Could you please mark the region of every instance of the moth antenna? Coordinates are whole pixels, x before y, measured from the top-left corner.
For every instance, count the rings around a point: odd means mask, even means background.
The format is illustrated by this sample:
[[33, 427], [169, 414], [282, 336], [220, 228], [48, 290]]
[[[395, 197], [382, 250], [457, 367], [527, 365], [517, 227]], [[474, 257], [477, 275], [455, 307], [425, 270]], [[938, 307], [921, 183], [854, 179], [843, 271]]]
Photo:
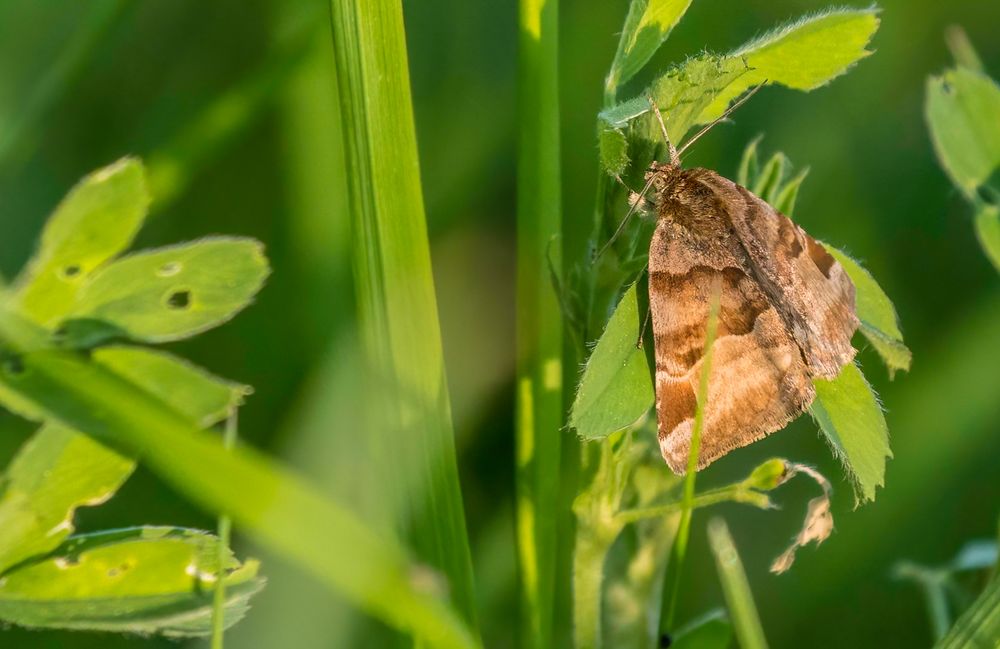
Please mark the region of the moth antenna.
[[631, 217], [637, 210], [638, 206], [643, 200], [644, 196], [653, 184], [654, 178], [650, 178], [646, 183], [641, 191], [638, 195], [636, 201], [631, 205], [629, 210], [623, 218], [616, 230], [604, 245], [598, 252], [593, 259], [592, 264], [596, 263], [622, 233]]
[[737, 109], [745, 103], [765, 85], [769, 81], [765, 79], [736, 102], [726, 109], [722, 115], [703, 127], [677, 151], [678, 155], [682, 154], [695, 142], [719, 123], [725, 120]]
[[661, 129], [662, 134], [670, 155], [670, 163], [673, 165], [679, 165], [679, 153], [670, 140], [663, 116], [652, 95], [647, 95], [647, 99], [653, 111]]

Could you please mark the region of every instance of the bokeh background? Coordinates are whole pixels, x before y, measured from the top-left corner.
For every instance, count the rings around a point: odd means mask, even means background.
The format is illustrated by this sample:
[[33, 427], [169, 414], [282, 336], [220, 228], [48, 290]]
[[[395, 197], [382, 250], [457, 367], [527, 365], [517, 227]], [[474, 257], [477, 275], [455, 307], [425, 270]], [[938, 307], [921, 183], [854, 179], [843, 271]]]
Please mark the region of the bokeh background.
[[[250, 234], [266, 242], [275, 273], [255, 304], [230, 324], [172, 348], [214, 371], [257, 387], [241, 414], [241, 434], [255, 445], [288, 459], [342, 496], [356, 498], [367, 467], [351, 460], [359, 434], [351, 373], [354, 332], [347, 212], [326, 3], [322, 0], [87, 0], [0, 0], [0, 272], [11, 279], [28, 257], [47, 214], [77, 178], [126, 154], [140, 154], [150, 166], [156, 205], [139, 245], [161, 245], [213, 233]], [[744, 559], [767, 635], [774, 647], [918, 647], [931, 645], [923, 601], [915, 586], [893, 580], [890, 567], [899, 559], [943, 564], [969, 539], [996, 537], [1000, 482], [1000, 282], [975, 241], [968, 210], [935, 162], [923, 119], [924, 80], [952, 63], [942, 35], [948, 24], [964, 25], [992, 76], [1000, 76], [1000, 3], [977, 0], [885, 0], [874, 54], [828, 87], [808, 94], [768, 88], [697, 145], [690, 162], [733, 175], [744, 144], [762, 132], [764, 151], [782, 150], [798, 165], [812, 168], [797, 203], [797, 220], [815, 236], [850, 251], [864, 262], [895, 302], [914, 358], [912, 371], [891, 381], [873, 353], [863, 350], [860, 361], [885, 404], [894, 454], [876, 502], [857, 509], [839, 468], [808, 418], [712, 467], [700, 484], [723, 483], [772, 454], [814, 464], [835, 481], [837, 532], [821, 549], [804, 551], [791, 573], [775, 578], [766, 569], [799, 525], [811, 488], [793, 482], [776, 495], [784, 508], [770, 513], [723, 506]], [[513, 390], [516, 2], [458, 0], [404, 0], [422, 171], [462, 479], [488, 647], [515, 645], [513, 514]], [[589, 224], [597, 170], [594, 119], [627, 1], [562, 1], [561, 52], [565, 221]], [[228, 641], [231, 647], [371, 647], [383, 637], [345, 605], [272, 558], [264, 568], [272, 583]], [[777, 23], [827, 6], [818, 0], [698, 0], [648, 69], [653, 72], [702, 49], [726, 52]], [[141, 468], [110, 503], [79, 514], [80, 531], [143, 523], [214, 527], [214, 522]], [[177, 641], [92, 634], [33, 632], [0, 628], [0, 646], [16, 648], [178, 647]], [[696, 515], [681, 620], [723, 603], [704, 534], [705, 516]], [[0, 460], [6, 461], [31, 430], [5, 414], [0, 419]], [[567, 229], [567, 255], [582, 255], [586, 226]]]

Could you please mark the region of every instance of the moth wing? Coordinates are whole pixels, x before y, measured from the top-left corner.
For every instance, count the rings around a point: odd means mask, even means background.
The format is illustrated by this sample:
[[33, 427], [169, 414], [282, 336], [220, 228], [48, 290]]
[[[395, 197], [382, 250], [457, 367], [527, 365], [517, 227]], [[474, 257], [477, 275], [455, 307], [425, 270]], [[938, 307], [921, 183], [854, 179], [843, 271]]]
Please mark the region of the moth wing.
[[[654, 336], [656, 365], [656, 402], [659, 440], [663, 457], [674, 472], [680, 474], [686, 471], [705, 347], [709, 302], [714, 291], [721, 291], [717, 335], [713, 351], [697, 468], [702, 468], [735, 448], [745, 446], [785, 426], [810, 404], [815, 394], [799, 347], [768, 297], [750, 274], [745, 251], [727, 226], [717, 232], [685, 227], [682, 219], [661, 218], [652, 238], [649, 262], [650, 306]], [[723, 214], [709, 221], [724, 222]]]
[[792, 333], [802, 349], [812, 377], [834, 379], [856, 353], [851, 344], [851, 339], [859, 323], [855, 313], [855, 287], [842, 267], [821, 245], [787, 217], [745, 188], [711, 172], [702, 181], [727, 198], [729, 216], [736, 234], [747, 252], [753, 273], [791, 327]]

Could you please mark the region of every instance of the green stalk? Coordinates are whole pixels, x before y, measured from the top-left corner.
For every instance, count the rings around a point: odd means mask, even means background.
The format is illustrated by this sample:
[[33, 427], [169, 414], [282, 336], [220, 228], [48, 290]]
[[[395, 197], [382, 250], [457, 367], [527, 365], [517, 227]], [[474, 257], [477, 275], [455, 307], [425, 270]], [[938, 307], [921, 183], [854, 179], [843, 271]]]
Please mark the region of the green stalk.
[[552, 646], [561, 442], [563, 419], [562, 379], [563, 327], [561, 310], [550, 276], [550, 263], [561, 268], [561, 206], [558, 70], [558, 0], [521, 0], [519, 14], [519, 125], [517, 240], [517, 427], [516, 431], [517, 537], [521, 582], [520, 603], [523, 646], [538, 649]]
[[[218, 519], [218, 532], [219, 542], [217, 546], [218, 575], [213, 596], [212, 630], [211, 649], [223, 649], [225, 625], [224, 615], [225, 603], [225, 577], [231, 538], [231, 520], [227, 514], [221, 514]], [[230, 450], [235, 447], [238, 433], [238, 412], [234, 409], [226, 421], [223, 439], [224, 448]]]
[[402, 11], [400, 0], [332, 0], [332, 29], [353, 232], [353, 262], [362, 345], [369, 367], [368, 412], [378, 418], [377, 437], [386, 463], [380, 469], [395, 472], [389, 481], [401, 486], [400, 495], [409, 500], [398, 526], [409, 526], [410, 538], [420, 558], [443, 573], [453, 602], [471, 628], [476, 627], [471, 560], [460, 491], [420, 179]]
[[616, 535], [609, 537], [599, 534], [579, 535], [574, 549], [573, 566], [574, 612], [574, 649], [598, 649], [603, 645], [602, 632], [602, 601], [605, 559]]
[[767, 644], [743, 566], [727, 526], [722, 519], [715, 518], [710, 521], [708, 530], [710, 543], [716, 562], [719, 575], [734, 631], [741, 649], [767, 649]]
[[705, 352], [697, 398], [697, 405], [690, 444], [688, 463], [685, 477], [683, 507], [676, 539], [672, 549], [670, 564], [672, 578], [665, 581], [664, 599], [662, 603], [663, 611], [660, 622], [661, 633], [668, 633], [674, 625], [677, 602], [679, 598], [683, 569], [690, 532], [691, 520], [695, 496], [695, 486], [701, 436], [704, 419], [704, 410], [708, 395], [708, 387], [714, 342], [717, 330], [720, 299], [720, 289], [716, 288], [713, 292], [710, 303], [705, 345]]

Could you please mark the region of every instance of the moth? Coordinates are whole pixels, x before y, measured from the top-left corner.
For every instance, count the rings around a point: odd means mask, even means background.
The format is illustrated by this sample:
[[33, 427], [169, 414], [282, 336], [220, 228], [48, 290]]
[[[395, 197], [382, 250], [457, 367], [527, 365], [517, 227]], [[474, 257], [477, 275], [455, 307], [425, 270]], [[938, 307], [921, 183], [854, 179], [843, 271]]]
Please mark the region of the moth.
[[[707, 168], [682, 169], [679, 153], [667, 140], [671, 162], [652, 164], [645, 175], [648, 204], [656, 214], [656, 225], [649, 248], [648, 285], [654, 344], [656, 406], [659, 442], [663, 458], [676, 474], [686, 472], [706, 342], [707, 324], [713, 292], [718, 294], [717, 332], [710, 367], [697, 469], [701, 469], [735, 449], [750, 444], [784, 427], [807, 409], [815, 397], [812, 379], [834, 379], [856, 353], [850, 341], [859, 324], [855, 311], [855, 287], [841, 266], [815, 239], [752, 192]], [[707, 130], [711, 124], [693, 137], [680, 152]], [[662, 116], [653, 104], [665, 138]]]

